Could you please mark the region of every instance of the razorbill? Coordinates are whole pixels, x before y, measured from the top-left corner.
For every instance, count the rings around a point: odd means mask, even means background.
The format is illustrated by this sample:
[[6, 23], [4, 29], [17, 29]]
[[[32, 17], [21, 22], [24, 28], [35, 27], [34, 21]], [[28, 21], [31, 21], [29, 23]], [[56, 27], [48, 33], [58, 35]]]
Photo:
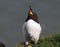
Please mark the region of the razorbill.
[[40, 34], [41, 34], [41, 27], [39, 23], [37, 14], [33, 12], [33, 10], [31, 8], [31, 6], [29, 7], [30, 9], [28, 12], [28, 16], [27, 19], [26, 19], [24, 24], [23, 25], [23, 31], [25, 39], [24, 39], [26, 43], [27, 46], [29, 42], [32, 43], [36, 44], [38, 42]]

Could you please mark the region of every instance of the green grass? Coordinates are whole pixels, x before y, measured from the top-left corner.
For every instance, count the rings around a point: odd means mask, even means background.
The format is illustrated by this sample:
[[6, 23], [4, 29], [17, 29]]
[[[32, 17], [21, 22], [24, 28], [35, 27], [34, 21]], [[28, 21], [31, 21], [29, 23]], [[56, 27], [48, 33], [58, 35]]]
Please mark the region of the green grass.
[[56, 35], [53, 36], [53, 35], [49, 37], [45, 38], [41, 38], [36, 45], [33, 45], [33, 47], [60, 47], [60, 34], [56, 34]]
[[34, 45], [31, 46], [34, 47], [60, 47], [60, 34], [56, 34], [51, 36], [50, 36], [46, 38], [43, 37], [39, 39], [38, 43]]

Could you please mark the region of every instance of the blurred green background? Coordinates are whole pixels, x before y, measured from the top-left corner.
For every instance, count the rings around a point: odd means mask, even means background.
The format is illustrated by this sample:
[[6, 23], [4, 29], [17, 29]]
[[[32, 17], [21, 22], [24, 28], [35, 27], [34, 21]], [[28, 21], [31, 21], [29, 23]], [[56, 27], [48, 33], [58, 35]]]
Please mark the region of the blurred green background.
[[60, 0], [0, 0], [0, 42], [2, 42], [8, 47], [15, 47], [16, 45], [17, 44], [23, 41], [24, 39], [22, 33], [23, 35], [22, 30], [22, 26], [24, 22], [25, 18], [26, 20], [28, 9], [29, 11], [29, 5], [31, 5], [34, 12], [37, 13], [38, 17], [39, 17], [39, 21], [42, 27], [42, 31], [41, 36], [48, 36], [52, 34], [59, 33], [60, 31]]

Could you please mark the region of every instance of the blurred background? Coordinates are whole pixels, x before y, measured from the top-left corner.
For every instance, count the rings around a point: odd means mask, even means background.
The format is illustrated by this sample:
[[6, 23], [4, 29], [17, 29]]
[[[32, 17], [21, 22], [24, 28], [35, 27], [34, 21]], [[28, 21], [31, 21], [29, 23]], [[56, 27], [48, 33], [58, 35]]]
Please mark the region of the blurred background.
[[27, 13], [29, 10], [29, 5], [31, 5], [34, 12], [38, 15], [39, 19], [39, 21], [42, 27], [42, 31], [41, 36], [48, 36], [52, 34], [59, 33], [60, 33], [60, 0], [0, 0], [0, 42], [4, 43], [7, 47], [15, 47], [16, 45], [17, 44], [23, 41], [24, 39], [22, 33], [23, 35], [22, 30], [22, 26], [27, 16], [28, 16]]

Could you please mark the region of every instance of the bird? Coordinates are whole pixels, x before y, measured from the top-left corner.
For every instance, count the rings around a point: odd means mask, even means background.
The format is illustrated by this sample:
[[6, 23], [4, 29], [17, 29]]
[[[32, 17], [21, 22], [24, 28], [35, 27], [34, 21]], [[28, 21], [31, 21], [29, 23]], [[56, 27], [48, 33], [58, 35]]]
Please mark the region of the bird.
[[6, 47], [5, 44], [4, 45], [1, 41], [0, 43], [0, 47]]
[[24, 38], [24, 40], [26, 45], [28, 45], [30, 43], [34, 44], [38, 43], [39, 38], [41, 33], [41, 25], [39, 23], [38, 17], [36, 13], [32, 10], [31, 6], [29, 6], [29, 10], [27, 14], [28, 14], [28, 15], [23, 25], [23, 31], [25, 40]]

